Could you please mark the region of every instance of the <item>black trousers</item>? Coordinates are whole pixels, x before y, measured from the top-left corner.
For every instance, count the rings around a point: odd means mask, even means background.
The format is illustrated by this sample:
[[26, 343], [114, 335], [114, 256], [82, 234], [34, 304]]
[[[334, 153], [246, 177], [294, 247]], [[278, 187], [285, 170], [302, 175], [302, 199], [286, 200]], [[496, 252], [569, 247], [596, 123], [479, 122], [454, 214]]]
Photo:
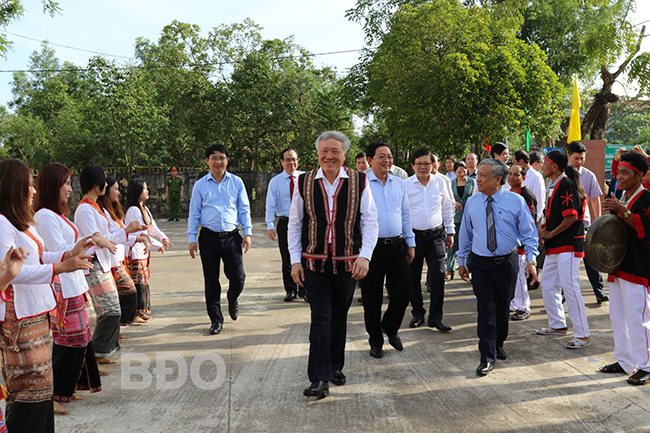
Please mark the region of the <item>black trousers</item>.
[[286, 293], [297, 293], [298, 287], [291, 275], [291, 270], [292, 266], [288, 246], [288, 218], [280, 218], [277, 223], [276, 230], [278, 237], [278, 242], [282, 263], [282, 273], [284, 286]]
[[416, 245], [415, 252], [415, 257], [410, 266], [411, 272], [411, 297], [412, 313], [413, 317], [423, 318], [426, 312], [423, 306], [423, 299], [421, 285], [421, 279], [424, 260], [426, 260], [428, 268], [427, 285], [430, 290], [430, 307], [429, 316], [430, 320], [442, 320], [443, 312], [446, 250], [445, 245], [446, 233], [444, 229], [427, 236], [416, 233], [415, 238]]
[[310, 271], [303, 260], [303, 266], [305, 270], [305, 286], [311, 310], [311, 322], [309, 338], [310, 344], [308, 364], [308, 375], [310, 381], [328, 381], [332, 379], [332, 371], [337, 370], [342, 370], [344, 365], [347, 327], [347, 315], [353, 298], [356, 282], [352, 277], [350, 272], [345, 272], [344, 263], [337, 263], [337, 274], [333, 272], [332, 259], [327, 259], [323, 273]]
[[219, 281], [221, 260], [223, 262], [225, 275], [229, 281], [227, 296], [229, 303], [236, 301], [243, 290], [245, 279], [243, 264], [242, 238], [238, 231], [227, 237], [221, 237], [215, 232], [203, 227], [200, 232], [198, 240], [205, 284], [205, 294], [207, 311], [212, 323], [224, 323], [221, 305], [221, 285]]
[[[382, 347], [384, 341], [382, 329], [389, 335], [397, 333], [401, 324], [411, 296], [410, 283], [410, 268], [407, 256], [408, 246], [404, 240], [390, 244], [382, 244], [380, 240], [375, 247], [367, 276], [360, 281], [361, 291], [363, 300], [364, 318], [366, 329], [369, 335], [369, 343], [371, 347]], [[390, 297], [387, 309], [382, 318], [381, 312], [382, 308], [384, 279]]]
[[604, 297], [605, 295], [604, 284], [602, 276], [599, 271], [598, 271], [591, 266], [585, 257], [583, 261], [587, 275], [593, 290], [594, 294], [598, 297]]
[[474, 293], [477, 299], [478, 322], [477, 327], [477, 332], [479, 340], [479, 349], [481, 356], [481, 362], [495, 363], [496, 359], [496, 347], [502, 347], [508, 335], [509, 318], [509, 305], [514, 296], [518, 266], [518, 255], [513, 253], [508, 260], [500, 264], [495, 264], [478, 256], [474, 255], [468, 269], [472, 274], [472, 284]]
[[7, 431], [13, 433], [54, 433], [55, 427], [53, 402], [51, 399], [46, 401], [37, 403], [15, 402], [6, 405], [6, 423]]

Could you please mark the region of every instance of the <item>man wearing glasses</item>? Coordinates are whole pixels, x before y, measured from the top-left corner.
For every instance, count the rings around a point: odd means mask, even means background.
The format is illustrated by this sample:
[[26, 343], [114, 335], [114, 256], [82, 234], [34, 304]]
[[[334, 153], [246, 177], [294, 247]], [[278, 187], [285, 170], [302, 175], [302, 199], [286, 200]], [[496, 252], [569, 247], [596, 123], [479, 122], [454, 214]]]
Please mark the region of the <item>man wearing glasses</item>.
[[[194, 184], [190, 202], [187, 233], [190, 255], [193, 259], [198, 251], [197, 244], [198, 224], [202, 227], [198, 239], [205, 283], [205, 292], [207, 311], [212, 323], [209, 332], [213, 335], [221, 332], [224, 319], [220, 305], [221, 287], [219, 280], [221, 260], [224, 265], [224, 272], [229, 281], [229, 287], [227, 294], [229, 315], [233, 321], [238, 319], [238, 298], [243, 290], [245, 279], [243, 264], [243, 254], [250, 249], [252, 229], [249, 201], [244, 183], [239, 177], [227, 172], [228, 154], [227, 148], [219, 143], [206, 148], [205, 159], [210, 172]], [[244, 232], [243, 239], [237, 230], [240, 223]]]
[[412, 328], [420, 327], [424, 322], [425, 311], [422, 298], [421, 277], [424, 259], [426, 259], [428, 268], [427, 284], [431, 298], [428, 325], [444, 332], [450, 331], [452, 328], [443, 322], [443, 311], [446, 250], [453, 246], [455, 229], [454, 225], [455, 201], [451, 188], [451, 183], [445, 176], [432, 173], [432, 167], [438, 163], [438, 158], [427, 149], [422, 148], [414, 152], [410, 161], [415, 174], [405, 181], [411, 212], [411, 221], [415, 238], [415, 257], [411, 264], [411, 301], [413, 318], [408, 326]]
[[[298, 296], [306, 300], [304, 287], [298, 288], [291, 275], [291, 263], [287, 237], [288, 230], [289, 214], [293, 192], [297, 184], [298, 176], [304, 172], [298, 170], [298, 155], [294, 148], [285, 148], [280, 155], [280, 160], [283, 168], [283, 172], [272, 178], [268, 185], [266, 200], [266, 207], [265, 220], [267, 224], [268, 237], [273, 241], [277, 240], [281, 254], [283, 283], [286, 291], [285, 302], [291, 302]], [[278, 218], [277, 229], [275, 225], [276, 214]]]

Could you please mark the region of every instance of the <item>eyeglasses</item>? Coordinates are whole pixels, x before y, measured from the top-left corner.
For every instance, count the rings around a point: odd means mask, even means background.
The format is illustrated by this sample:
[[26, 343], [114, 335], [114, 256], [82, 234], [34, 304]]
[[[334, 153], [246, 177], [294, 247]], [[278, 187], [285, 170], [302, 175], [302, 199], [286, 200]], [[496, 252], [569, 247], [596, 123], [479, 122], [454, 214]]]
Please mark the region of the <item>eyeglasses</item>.
[[209, 159], [211, 161], [217, 161], [222, 162], [227, 160], [228, 158], [224, 156], [210, 156]]
[[379, 155], [372, 159], [376, 159], [381, 161], [388, 160], [393, 160], [393, 156], [391, 155]]
[[415, 163], [412, 165], [418, 166], [427, 167], [432, 165], [432, 163], [430, 162], [417, 162], [419, 163]]

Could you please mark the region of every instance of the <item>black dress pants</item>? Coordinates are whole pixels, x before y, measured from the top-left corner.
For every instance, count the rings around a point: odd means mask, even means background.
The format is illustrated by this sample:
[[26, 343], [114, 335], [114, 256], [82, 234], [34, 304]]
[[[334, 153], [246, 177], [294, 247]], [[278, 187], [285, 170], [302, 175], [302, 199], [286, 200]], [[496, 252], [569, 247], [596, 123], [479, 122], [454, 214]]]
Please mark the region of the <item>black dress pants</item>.
[[421, 285], [421, 279], [424, 260], [426, 260], [428, 268], [427, 285], [430, 290], [430, 297], [431, 301], [429, 315], [430, 320], [441, 321], [443, 316], [446, 250], [445, 246], [446, 232], [442, 229], [430, 235], [425, 236], [419, 233], [415, 233], [415, 240], [416, 244], [415, 253], [415, 257], [410, 266], [411, 272], [411, 294], [412, 316], [418, 318], [424, 318], [426, 312], [423, 306], [423, 299]]
[[[350, 272], [345, 271], [344, 263], [340, 262], [334, 266], [331, 259], [326, 260], [323, 272], [313, 272], [307, 268], [304, 259], [303, 264], [305, 272], [305, 286], [311, 310], [311, 322], [309, 338], [310, 344], [308, 364], [308, 374], [310, 382], [319, 381], [328, 381], [332, 379], [332, 371], [337, 370], [342, 370], [344, 365], [347, 324], [347, 315], [353, 298], [356, 282], [352, 277]], [[337, 267], [337, 274], [333, 272], [333, 266]]]
[[[410, 283], [410, 268], [407, 256], [408, 248], [406, 241], [402, 240], [389, 244], [383, 244], [380, 239], [375, 248], [370, 263], [369, 271], [366, 277], [360, 281], [366, 330], [369, 335], [369, 343], [371, 347], [382, 347], [384, 341], [382, 329], [389, 335], [393, 335], [397, 333], [401, 324], [411, 296]], [[382, 318], [381, 312], [382, 308], [384, 280], [390, 297], [387, 309]]]
[[495, 363], [496, 359], [496, 347], [502, 347], [508, 335], [509, 318], [509, 305], [514, 296], [518, 266], [518, 254], [513, 254], [504, 263], [496, 264], [479, 256], [474, 255], [468, 269], [472, 274], [472, 284], [474, 293], [477, 299], [477, 305], [478, 317], [477, 332], [479, 340], [479, 349], [481, 356], [481, 362]]
[[292, 267], [288, 245], [288, 218], [279, 218], [276, 228], [278, 239], [279, 251], [280, 249], [282, 264], [282, 272], [284, 287], [287, 294], [291, 293], [296, 295], [298, 288], [292, 277], [291, 272]]
[[221, 305], [221, 285], [219, 280], [221, 260], [223, 262], [225, 275], [229, 281], [229, 288], [227, 292], [227, 298], [229, 303], [235, 302], [243, 290], [245, 279], [243, 263], [242, 238], [237, 231], [226, 237], [222, 237], [217, 233], [203, 227], [200, 232], [198, 240], [205, 284], [205, 294], [207, 311], [212, 323], [224, 323]]

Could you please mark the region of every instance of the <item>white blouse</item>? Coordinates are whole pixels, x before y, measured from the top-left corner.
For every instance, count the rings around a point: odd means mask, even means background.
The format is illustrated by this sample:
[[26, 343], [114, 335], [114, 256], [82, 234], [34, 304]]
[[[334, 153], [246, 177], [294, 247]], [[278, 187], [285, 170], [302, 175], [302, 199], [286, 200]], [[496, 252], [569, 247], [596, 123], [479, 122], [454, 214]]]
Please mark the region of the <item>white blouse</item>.
[[[128, 224], [133, 221], [137, 221], [141, 224], [150, 226], [146, 233], [150, 236], [151, 242], [151, 247], [153, 250], [157, 250], [162, 247], [162, 243], [155, 239], [154, 236], [160, 239], [168, 239], [168, 237], [159, 229], [148, 208], [144, 206], [149, 218], [150, 223], [146, 222], [140, 210], [137, 206], [131, 206], [127, 211], [125, 217], [125, 224]], [[145, 254], [145, 247], [141, 242], [131, 247], [130, 253], [130, 257], [135, 260], [140, 260], [147, 259], [151, 254]]]
[[[110, 228], [110, 220], [103, 211], [98, 210], [88, 203], [80, 203], [75, 212], [74, 221], [79, 231], [80, 236], [84, 237], [98, 232], [108, 240], [120, 244], [132, 245], [138, 237], [127, 233], [125, 229], [121, 229], [113, 232]], [[112, 263], [112, 253], [107, 249], [96, 246], [89, 249], [90, 250], [86, 253], [90, 255], [95, 254], [104, 272], [107, 273], [111, 271]], [[83, 274], [88, 275], [90, 272], [86, 270]]]
[[[68, 220], [66, 216], [58, 214], [49, 209], [41, 208], [34, 216], [38, 233], [44, 241], [44, 249], [47, 251], [55, 251], [64, 253], [71, 250], [80, 238], [78, 231], [74, 224]], [[68, 299], [82, 295], [90, 289], [87, 283], [82, 270], [78, 270], [71, 273], [63, 273], [59, 275], [62, 294], [64, 299]]]
[[[18, 320], [39, 315], [52, 310], [56, 307], [56, 302], [51, 284], [54, 276], [54, 263], [58, 263], [63, 256], [62, 252], [43, 252], [43, 262], [48, 264], [41, 264], [38, 245], [29, 235], [16, 229], [6, 217], [0, 214], [0, 254], [3, 259], [10, 248], [23, 247], [29, 254], [25, 260], [20, 272], [12, 282], [14, 293], [14, 303], [16, 315]], [[0, 299], [0, 321], [5, 321], [6, 299]], [[44, 243], [33, 226], [27, 230], [42, 244]], [[5, 291], [3, 297], [9, 293]]]
[[[111, 267], [116, 268], [120, 266], [124, 262], [125, 258], [125, 245], [120, 243], [116, 244], [117, 249], [115, 254], [111, 255]], [[123, 229], [117, 221], [113, 220], [110, 214], [106, 209], [104, 212], [110, 221], [110, 228], [111, 232], [115, 232]], [[141, 232], [138, 232], [129, 236], [133, 238], [136, 234], [134, 241]]]

